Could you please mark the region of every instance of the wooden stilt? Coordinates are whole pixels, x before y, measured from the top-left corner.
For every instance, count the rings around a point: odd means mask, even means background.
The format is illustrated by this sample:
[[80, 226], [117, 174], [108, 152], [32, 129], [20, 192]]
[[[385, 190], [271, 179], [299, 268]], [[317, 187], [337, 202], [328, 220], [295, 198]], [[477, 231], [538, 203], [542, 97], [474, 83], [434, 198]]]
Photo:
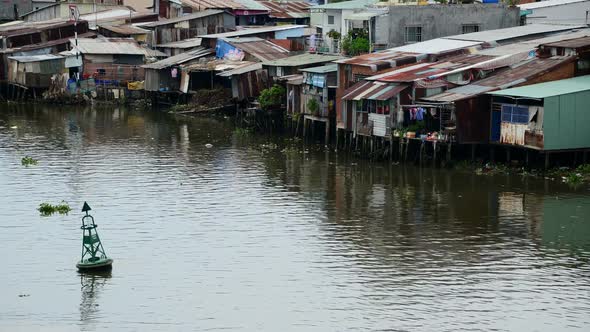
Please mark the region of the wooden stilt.
[[509, 163], [511, 162], [511, 151], [510, 147], [507, 147], [506, 150], [506, 162]]
[[437, 153], [438, 146], [436, 141], [433, 141], [433, 154], [432, 167], [434, 168], [436, 167]]
[[449, 162], [451, 161], [452, 153], [452, 144], [450, 141], [447, 146], [446, 161]]
[[545, 155], [545, 160], [544, 167], [545, 169], [549, 169], [550, 163], [550, 156], [548, 152], [546, 152]]
[[404, 161], [407, 161], [408, 156], [408, 152], [410, 141], [410, 139], [408, 138], [405, 139], [404, 156]]
[[329, 118], [325, 123], [325, 145], [328, 146], [330, 142], [330, 123]]
[[475, 160], [476, 150], [476, 146], [475, 144], [471, 144], [471, 161], [474, 162]]
[[306, 139], [307, 126], [307, 122], [304, 116], [305, 115], [301, 115], [301, 116], [303, 119], [303, 132], [302, 134], [304, 142]]
[[495, 161], [495, 150], [494, 146], [490, 146], [490, 160], [493, 164]]
[[389, 159], [390, 163], [392, 162], [393, 158], [393, 138], [390, 137], [388, 144], [389, 142]]

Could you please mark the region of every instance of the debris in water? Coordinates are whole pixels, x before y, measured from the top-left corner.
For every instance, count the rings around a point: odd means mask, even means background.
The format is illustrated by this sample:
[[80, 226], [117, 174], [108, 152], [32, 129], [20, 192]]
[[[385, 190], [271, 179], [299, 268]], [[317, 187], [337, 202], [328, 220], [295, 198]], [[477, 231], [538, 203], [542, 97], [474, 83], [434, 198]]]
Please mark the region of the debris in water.
[[204, 147], [208, 148], [212, 148], [214, 146], [212, 144], [208, 143], [204, 145], [206, 146]]
[[70, 206], [64, 201], [63, 200], [61, 204], [54, 205], [47, 203], [41, 203], [38, 209], [37, 209], [43, 217], [44, 216], [49, 216], [55, 213], [58, 213], [63, 215], [65, 214], [67, 215], [71, 210]]
[[31, 165], [37, 165], [38, 162], [39, 161], [29, 156], [26, 156], [21, 159], [21, 163], [22, 165], [27, 167]]
[[15, 126], [11, 126], [10, 129], [16, 129], [19, 127]]

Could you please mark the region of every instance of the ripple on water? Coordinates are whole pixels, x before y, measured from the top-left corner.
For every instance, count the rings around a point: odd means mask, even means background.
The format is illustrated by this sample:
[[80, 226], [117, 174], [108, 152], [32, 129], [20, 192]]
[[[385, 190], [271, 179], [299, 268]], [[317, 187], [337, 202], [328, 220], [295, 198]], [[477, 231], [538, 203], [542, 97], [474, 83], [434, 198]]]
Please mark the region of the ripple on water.
[[[5, 259], [0, 274], [0, 330], [29, 329], [77, 326], [77, 330], [186, 330], [198, 325], [200, 330], [319, 331], [369, 330], [382, 331], [522, 331], [581, 331], [589, 325], [590, 230], [586, 216], [590, 214], [590, 197], [557, 185], [508, 177], [481, 177], [444, 170], [422, 170], [409, 167], [393, 167], [356, 161], [354, 166], [343, 156], [325, 152], [301, 154], [267, 152], [254, 148], [266, 138], [232, 139], [230, 124], [215, 120], [180, 118], [118, 110], [49, 109], [3, 110], [1, 120], [20, 129], [0, 128], [0, 251]], [[73, 269], [80, 247], [78, 209], [84, 201], [90, 202], [107, 252], [115, 258], [115, 268], [110, 276], [79, 276]], [[68, 216], [39, 217], [36, 208], [41, 201], [68, 201], [75, 210]], [[25, 168], [19, 164], [25, 154], [40, 160], [39, 166]]]

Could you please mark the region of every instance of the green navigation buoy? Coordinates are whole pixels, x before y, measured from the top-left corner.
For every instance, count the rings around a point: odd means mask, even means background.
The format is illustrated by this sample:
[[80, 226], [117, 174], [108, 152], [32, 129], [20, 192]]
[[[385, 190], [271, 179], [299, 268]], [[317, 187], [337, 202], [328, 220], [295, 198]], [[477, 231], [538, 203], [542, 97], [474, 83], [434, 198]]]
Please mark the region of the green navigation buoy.
[[81, 260], [76, 265], [79, 271], [89, 271], [110, 270], [112, 267], [113, 259], [107, 257], [99, 237], [96, 229], [97, 227], [92, 216], [87, 212], [91, 210], [89, 205], [85, 202], [81, 211], [87, 213], [82, 218], [82, 224], [81, 229], [83, 230], [82, 249], [82, 253]]

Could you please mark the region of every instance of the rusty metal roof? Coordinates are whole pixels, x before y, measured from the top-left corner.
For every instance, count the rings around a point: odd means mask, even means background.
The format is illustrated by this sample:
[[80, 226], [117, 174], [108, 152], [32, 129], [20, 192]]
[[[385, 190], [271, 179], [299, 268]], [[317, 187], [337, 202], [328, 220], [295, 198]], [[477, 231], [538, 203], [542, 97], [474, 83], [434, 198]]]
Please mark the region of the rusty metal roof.
[[99, 25], [100, 28], [116, 33], [124, 35], [137, 35], [146, 34], [151, 31], [142, 28], [131, 25]]
[[130, 55], [145, 55], [145, 52], [133, 38], [100, 38], [96, 39], [90, 38], [78, 38], [77, 43], [75, 39], [70, 39], [70, 44], [82, 54], [98, 54], [117, 55], [121, 54]]
[[252, 69], [255, 65], [259, 65], [259, 63], [248, 61], [234, 61], [223, 59], [215, 59], [210, 61], [199, 63], [191, 64], [183, 67], [187, 72], [208, 71], [222, 72], [229, 71], [234, 71], [240, 68], [248, 68], [252, 70], [256, 70], [256, 68]]
[[267, 61], [285, 58], [289, 56], [289, 51], [286, 49], [267, 40], [262, 39], [253, 37], [255, 38], [228, 38], [222, 39], [226, 42], [239, 49], [255, 57], [261, 61]]
[[169, 19], [159, 20], [159, 21], [136, 24], [139, 26], [149, 28], [153, 28], [161, 26], [183, 22], [201, 18], [221, 14], [225, 11], [221, 10], [208, 9], [201, 11], [195, 13]]
[[302, 18], [310, 16], [310, 3], [302, 1], [289, 1], [285, 2], [269, 1], [256, 1], [271, 10], [269, 16], [272, 18], [287, 18], [285, 19], [294, 18]]
[[271, 26], [261, 27], [245, 28], [241, 30], [234, 31], [214, 34], [202, 35], [198, 37], [211, 39], [220, 38], [227, 38], [245, 36], [267, 33], [295, 29], [303, 29], [307, 26], [303, 25], [281, 25], [277, 26]]
[[359, 100], [363, 99], [376, 100], [387, 100], [395, 96], [404, 89], [408, 87], [408, 85], [397, 85], [378, 82], [364, 81], [360, 81], [355, 84], [348, 89], [344, 93], [343, 100]]
[[248, 1], [249, 0], [181, 0], [182, 4], [199, 10], [208, 9], [223, 9], [240, 10], [238, 9], [247, 10], [266, 10], [266, 8], [252, 0]]
[[547, 47], [552, 47], [571, 48], [575, 49], [584, 48], [590, 47], [590, 36], [586, 36], [588, 37], [585, 37], [574, 39], [560, 41], [546, 44], [541, 45]]
[[387, 50], [380, 52], [365, 54], [350, 58], [335, 61], [336, 63], [370, 67], [373, 72], [383, 70], [389, 68], [393, 68], [409, 64], [418, 62], [427, 56], [415, 53]]
[[0, 36], [12, 36], [23, 35], [38, 32], [45, 30], [58, 28], [60, 27], [73, 26], [75, 22], [67, 21], [63, 19], [51, 19], [53, 20], [41, 21], [29, 22], [19, 21], [15, 21], [3, 24], [0, 25]]
[[308, 53], [301, 54], [292, 56], [272, 61], [268, 61], [263, 64], [269, 66], [293, 67], [307, 65], [315, 64], [328, 63], [341, 58], [341, 56], [335, 55], [314, 54]]
[[473, 97], [483, 93], [507, 88], [522, 84], [532, 79], [542, 76], [560, 66], [575, 60], [575, 57], [554, 57], [550, 58], [533, 58], [496, 72], [492, 76], [464, 86], [461, 86], [433, 96], [422, 98], [424, 100], [438, 102], [452, 102]]
[[202, 47], [195, 48], [196, 49], [183, 53], [146, 65], [142, 66], [143, 68], [152, 69], [164, 69], [173, 66], [182, 64], [195, 59], [207, 56], [212, 54], [216, 51], [212, 49], [206, 49]]
[[197, 47], [201, 45], [201, 38], [189, 38], [191, 39], [186, 39], [179, 41], [161, 44], [156, 45], [156, 47], [161, 48], [173, 48], [184, 49]]
[[479, 65], [498, 58], [493, 56], [474, 54], [463, 54], [443, 59], [439, 62], [427, 63], [421, 63], [373, 76], [368, 78], [368, 80], [372, 80], [386, 82], [410, 82], [427, 79], [433, 79], [445, 74], [449, 74], [455, 72], [465, 69], [471, 68], [475, 68]]

